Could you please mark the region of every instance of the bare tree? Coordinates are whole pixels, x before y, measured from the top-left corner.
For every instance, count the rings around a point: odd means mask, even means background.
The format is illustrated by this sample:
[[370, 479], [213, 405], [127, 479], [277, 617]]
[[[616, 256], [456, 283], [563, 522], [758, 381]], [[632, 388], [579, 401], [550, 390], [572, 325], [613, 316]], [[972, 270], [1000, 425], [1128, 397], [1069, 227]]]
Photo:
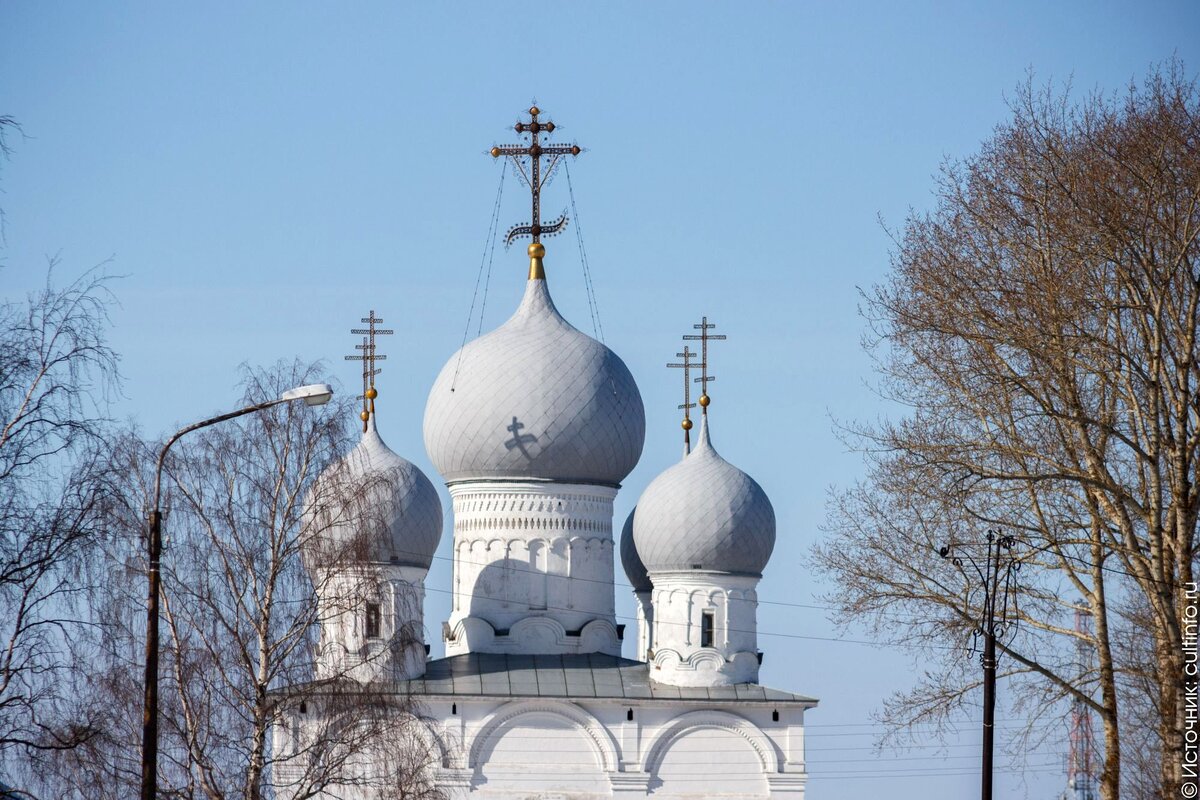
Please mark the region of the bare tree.
[[[337, 578], [343, 566], [352, 570], [365, 546], [361, 539], [328, 537], [330, 527], [348, 525], [369, 537], [378, 511], [369, 502], [375, 486], [339, 479], [357, 415], [347, 400], [337, 400], [319, 410], [289, 403], [205, 430], [179, 442], [167, 461], [163, 569], [163, 639], [160, 702], [159, 793], [161, 797], [256, 800], [281, 794], [297, 799], [327, 796], [345, 786], [370, 791], [384, 774], [360, 768], [368, 755], [422, 727], [417, 707], [400, 687], [362, 685], [347, 668], [313, 673], [321, 616], [340, 613], [358, 601]], [[85, 749], [60, 760], [48, 784], [62, 797], [121, 799], [137, 792], [141, 693], [137, 679], [144, 622], [144, 563], [141, 542], [129, 533], [143, 528], [156, 447], [131, 435], [117, 452], [126, 491], [121, 505], [112, 508], [110, 545], [103, 570], [117, 579], [96, 582], [97, 659], [80, 692], [115, 712], [100, 736]], [[318, 367], [296, 363], [245, 372], [244, 398], [247, 405], [278, 396], [282, 390], [316, 381]], [[272, 736], [288, 708], [308, 709], [303, 736]], [[388, 771], [386, 785], [418, 786], [417, 772], [402, 778]], [[323, 569], [305, 569], [305, 559], [319, 551]], [[336, 514], [313, 515], [312, 507], [338, 509]]]
[[[1106, 736], [1102, 796], [1116, 799], [1122, 786], [1121, 731], [1128, 710], [1154, 708], [1159, 791], [1174, 796], [1181, 779], [1184, 590], [1195, 577], [1200, 441], [1200, 364], [1196, 339], [1200, 320], [1200, 95], [1174, 61], [1119, 97], [1092, 96], [1075, 105], [1067, 94], [1023, 85], [1011, 105], [1013, 114], [972, 158], [944, 165], [933, 213], [911, 216], [896, 243], [892, 279], [865, 295], [886, 396], [910, 409], [906, 419], [850, 430], [871, 465], [866, 482], [835, 496], [817, 562], [838, 581], [835, 599], [845, 620], [869, 618], [883, 635], [936, 657], [918, 688], [891, 698], [884, 716], [897, 724], [944, 717], [970, 698], [977, 676], [953, 649], [980, 617], [958, 574], [934, 553], [940, 543], [966, 544], [990, 527], [1018, 534], [1025, 552], [1019, 630], [1004, 641], [1007, 689], [1031, 716], [1058, 712], [1061, 698], [1081, 699], [1100, 716]], [[1079, 663], [1070, 613], [1079, 602], [1095, 619], [1092, 663]], [[1149, 670], [1133, 649], [1114, 646], [1137, 634], [1137, 623], [1149, 634], [1154, 663]]]
[[[13, 117], [9, 115], [0, 115], [0, 165], [12, 155], [12, 148], [7, 136], [11, 131], [22, 135], [23, 131], [21, 124]], [[4, 209], [0, 205], [0, 245], [5, 241], [6, 225], [6, 219]]]
[[445, 800], [447, 795], [435, 782], [436, 769], [443, 765], [448, 747], [447, 736], [421, 712], [420, 705], [403, 684], [391, 688], [334, 681], [289, 692], [288, 702], [294, 706], [306, 700], [308, 708], [303, 718], [292, 717], [296, 727], [277, 736], [276, 796], [296, 800], [316, 798], [352, 798], [356, 800]]
[[73, 705], [64, 690], [73, 661], [71, 641], [85, 615], [78, 604], [88, 587], [78, 579], [81, 560], [90, 551], [111, 486], [107, 480], [105, 401], [118, 382], [117, 358], [105, 341], [110, 278], [97, 271], [90, 272], [61, 288], [53, 285], [53, 264], [43, 288], [23, 300], [0, 302], [0, 764], [6, 768], [34, 751], [73, 748], [95, 734], [94, 713]]

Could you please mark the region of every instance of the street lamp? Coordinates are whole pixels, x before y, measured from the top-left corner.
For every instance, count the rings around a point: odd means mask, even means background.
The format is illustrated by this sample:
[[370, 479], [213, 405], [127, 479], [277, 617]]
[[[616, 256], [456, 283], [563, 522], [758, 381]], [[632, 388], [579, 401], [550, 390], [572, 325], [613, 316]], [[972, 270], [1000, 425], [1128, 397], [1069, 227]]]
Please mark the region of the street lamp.
[[288, 402], [299, 400], [310, 406], [326, 404], [332, 397], [334, 389], [328, 384], [312, 384], [294, 388], [282, 393], [278, 399], [256, 404], [189, 425], [176, 432], [163, 446], [158, 456], [154, 484], [153, 509], [149, 515], [149, 544], [148, 575], [149, 581], [146, 637], [141, 800], [156, 800], [157, 786], [158, 703], [159, 618], [161, 533], [162, 516], [160, 508], [162, 470], [167, 452], [174, 443], [190, 432], [241, 416], [260, 411]]

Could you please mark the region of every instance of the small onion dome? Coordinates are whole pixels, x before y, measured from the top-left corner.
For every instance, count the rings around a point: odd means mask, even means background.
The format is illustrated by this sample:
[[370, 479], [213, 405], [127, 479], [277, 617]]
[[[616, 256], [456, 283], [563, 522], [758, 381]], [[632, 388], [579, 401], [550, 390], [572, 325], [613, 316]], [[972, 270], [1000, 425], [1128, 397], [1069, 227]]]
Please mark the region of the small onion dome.
[[752, 478], [723, 459], [711, 445], [706, 416], [702, 423], [698, 443], [689, 455], [654, 479], [638, 500], [633, 539], [637, 552], [651, 576], [657, 572], [699, 569], [759, 576], [767, 563], [775, 542], [776, 526], [773, 508], [764, 491]]
[[638, 462], [644, 442], [645, 415], [638, 387], [624, 362], [604, 345], [571, 326], [554, 307], [544, 279], [531, 279], [517, 312], [502, 326], [466, 345], [447, 362], [430, 392], [424, 418], [424, 438], [429, 457], [448, 484], [475, 479], [541, 480], [618, 486]]
[[304, 560], [310, 567], [339, 563], [384, 563], [428, 569], [441, 537], [443, 521], [441, 501], [432, 483], [417, 467], [388, 448], [377, 432], [373, 417], [359, 444], [337, 463], [329, 467], [318, 479], [307, 499], [304, 522], [309, 538]]
[[637, 511], [636, 507], [630, 513], [623, 527], [620, 540], [620, 557], [625, 572], [635, 592], [648, 592], [652, 590], [652, 584], [647, 572], [646, 568], [638, 554], [634, 541], [634, 521]]

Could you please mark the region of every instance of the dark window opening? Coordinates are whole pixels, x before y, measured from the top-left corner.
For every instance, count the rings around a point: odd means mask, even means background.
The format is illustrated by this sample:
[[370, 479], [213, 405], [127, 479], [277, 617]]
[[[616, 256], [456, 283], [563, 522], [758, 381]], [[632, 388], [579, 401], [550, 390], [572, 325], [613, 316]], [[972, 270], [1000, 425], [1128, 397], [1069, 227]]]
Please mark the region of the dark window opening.
[[632, 707], [627, 710], [627, 719], [628, 721], [632, 721], [634, 717], [633, 711]]
[[772, 721], [774, 722], [778, 722], [779, 720], [779, 713], [777, 709], [773, 711], [772, 716]]
[[456, 703], [452, 703], [451, 714], [456, 716], [457, 712], [457, 707]]
[[306, 714], [307, 710], [306, 702], [302, 701], [299, 705], [299, 714]]
[[710, 611], [702, 612], [700, 644], [701, 647], [714, 647], [714, 634], [715, 622], [714, 613]]
[[381, 612], [379, 603], [367, 602], [365, 612], [365, 634], [367, 638], [380, 638], [380, 633]]

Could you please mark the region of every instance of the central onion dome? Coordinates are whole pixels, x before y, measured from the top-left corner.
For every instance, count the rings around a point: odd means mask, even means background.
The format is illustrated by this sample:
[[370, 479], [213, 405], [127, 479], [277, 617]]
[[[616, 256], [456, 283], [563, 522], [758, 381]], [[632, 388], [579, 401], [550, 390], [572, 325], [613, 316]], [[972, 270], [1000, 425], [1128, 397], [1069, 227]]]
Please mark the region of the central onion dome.
[[697, 569], [760, 576], [770, 557], [776, 537], [776, 523], [773, 508], [766, 494], [756, 481], [720, 456], [711, 445], [706, 414], [701, 426], [699, 443], [689, 455], [654, 479], [638, 501], [633, 522], [633, 541], [637, 555], [649, 573], [693, 570]]
[[[424, 420], [424, 436], [428, 455], [447, 483], [475, 480], [537, 480], [617, 486], [635, 466], [641, 454], [645, 433], [644, 407], [636, 383], [623, 361], [609, 348], [570, 325], [555, 308], [544, 279], [531, 273], [524, 296], [515, 314], [500, 327], [466, 345], [445, 364], [429, 395]], [[530, 253], [540, 274], [541, 244], [530, 245]]]
[[441, 536], [443, 523], [441, 502], [432, 483], [417, 467], [391, 450], [377, 434], [373, 416], [358, 445], [319, 477], [307, 499], [303, 523], [312, 537], [305, 552], [305, 560], [310, 567], [342, 563], [368, 562], [429, 568]]

